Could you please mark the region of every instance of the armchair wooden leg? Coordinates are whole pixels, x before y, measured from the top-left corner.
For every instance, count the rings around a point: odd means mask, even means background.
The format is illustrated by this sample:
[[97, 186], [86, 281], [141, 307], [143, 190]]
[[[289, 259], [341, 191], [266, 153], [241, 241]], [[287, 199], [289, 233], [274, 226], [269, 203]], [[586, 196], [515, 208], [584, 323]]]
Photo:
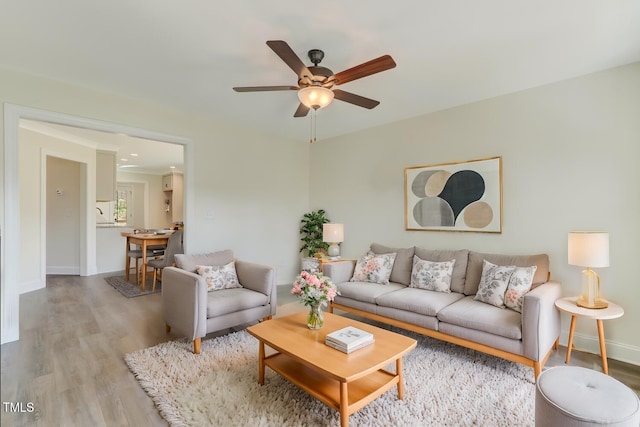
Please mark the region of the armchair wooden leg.
[[167, 324], [165, 324], [165, 330], [167, 334], [171, 332], [171, 326]]
[[200, 348], [201, 346], [201, 338], [196, 338], [194, 341], [194, 354], [200, 354], [201, 350]]

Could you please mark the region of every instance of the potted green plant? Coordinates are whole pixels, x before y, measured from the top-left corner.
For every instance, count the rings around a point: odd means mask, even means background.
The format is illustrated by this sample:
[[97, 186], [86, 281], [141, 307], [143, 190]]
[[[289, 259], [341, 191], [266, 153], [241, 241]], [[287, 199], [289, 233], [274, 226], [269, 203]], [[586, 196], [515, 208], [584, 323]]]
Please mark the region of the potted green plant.
[[303, 215], [300, 228], [301, 241], [303, 242], [300, 252], [307, 251], [308, 256], [312, 257], [317, 255], [322, 256], [322, 251], [327, 251], [329, 244], [323, 241], [323, 224], [330, 222], [324, 210], [320, 209], [320, 210], [310, 212]]

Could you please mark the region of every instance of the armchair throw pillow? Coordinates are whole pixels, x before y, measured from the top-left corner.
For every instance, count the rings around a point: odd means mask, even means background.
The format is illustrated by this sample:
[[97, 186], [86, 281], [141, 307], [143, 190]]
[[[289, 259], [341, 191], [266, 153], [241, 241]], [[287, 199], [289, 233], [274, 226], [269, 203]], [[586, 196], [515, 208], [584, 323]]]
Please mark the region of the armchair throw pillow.
[[219, 266], [205, 266], [197, 265], [196, 267], [197, 273], [203, 277], [207, 284], [207, 291], [213, 291], [225, 289], [240, 288], [242, 287], [238, 279], [234, 261], [227, 264]]

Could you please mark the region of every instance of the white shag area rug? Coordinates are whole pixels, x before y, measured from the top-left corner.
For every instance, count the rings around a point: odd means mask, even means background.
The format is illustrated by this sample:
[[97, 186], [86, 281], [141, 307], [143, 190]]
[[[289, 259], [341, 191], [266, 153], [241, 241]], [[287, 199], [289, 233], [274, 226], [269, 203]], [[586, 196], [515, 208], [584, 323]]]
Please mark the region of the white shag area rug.
[[[258, 385], [258, 341], [244, 330], [224, 336], [203, 341], [201, 355], [192, 354], [192, 343], [185, 340], [164, 343], [126, 355], [124, 359], [142, 387], [152, 399], [166, 421], [173, 426], [340, 426], [339, 414], [297, 388], [267, 367], [264, 386]], [[405, 399], [397, 400], [397, 389], [393, 388], [365, 407], [350, 416], [350, 426], [534, 426], [535, 382], [531, 368], [405, 331], [401, 332], [418, 340], [418, 346], [404, 358]]]

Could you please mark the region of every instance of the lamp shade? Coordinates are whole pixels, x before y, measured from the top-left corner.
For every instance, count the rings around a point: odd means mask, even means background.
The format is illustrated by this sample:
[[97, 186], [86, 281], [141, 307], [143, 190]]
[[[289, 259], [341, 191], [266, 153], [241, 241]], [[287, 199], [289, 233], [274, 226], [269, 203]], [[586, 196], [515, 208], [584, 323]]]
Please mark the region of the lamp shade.
[[334, 97], [334, 93], [330, 89], [320, 86], [308, 86], [298, 90], [297, 94], [299, 99], [302, 104], [309, 108], [318, 109], [325, 107], [331, 103]]
[[343, 224], [328, 223], [323, 225], [323, 241], [330, 243], [339, 243], [344, 241], [344, 228]]
[[609, 266], [609, 236], [608, 232], [593, 232], [577, 231], [568, 233], [568, 263], [571, 265], [596, 268]]

